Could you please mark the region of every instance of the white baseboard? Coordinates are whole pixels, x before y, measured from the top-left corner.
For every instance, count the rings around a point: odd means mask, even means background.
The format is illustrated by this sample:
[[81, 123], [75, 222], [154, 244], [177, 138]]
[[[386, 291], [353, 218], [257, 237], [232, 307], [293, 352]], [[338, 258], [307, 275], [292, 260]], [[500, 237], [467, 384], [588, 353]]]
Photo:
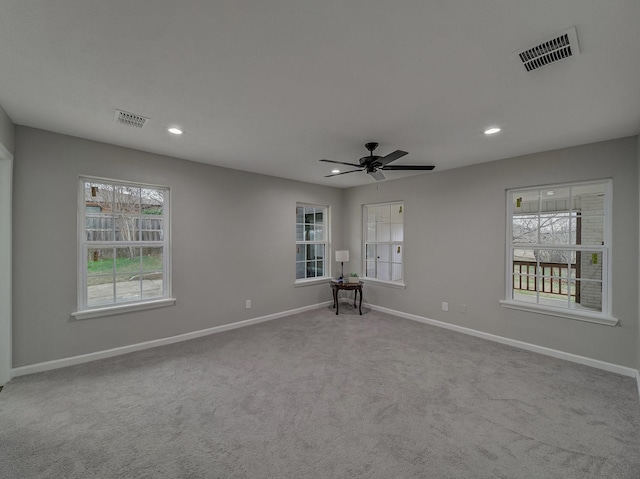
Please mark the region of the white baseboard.
[[589, 366], [627, 376], [637, 378], [639, 393], [640, 395], [640, 375], [639, 371], [635, 369], [561, 351], [521, 341], [499, 336], [460, 326], [411, 314], [374, 305], [369, 304], [365, 305], [373, 310], [387, 313], [396, 316], [443, 328], [477, 337], [553, 357]]
[[169, 337], [86, 354], [13, 368], [11, 372], [11, 378], [65, 367], [116, 356], [142, 350], [175, 343], [214, 334], [284, 317], [327, 306], [333, 304], [333, 300], [325, 302], [250, 319]]
[[[111, 357], [151, 348], [175, 343], [239, 328], [324, 307], [333, 304], [333, 300], [321, 303], [219, 326], [169, 337], [81, 355], [14, 368], [11, 371], [11, 378], [60, 368]], [[419, 322], [443, 328], [549, 356], [558, 358], [635, 378], [637, 383], [639, 397], [640, 399], [640, 371], [635, 369], [561, 351], [492, 334], [424, 317], [365, 303], [363, 305], [375, 310]]]

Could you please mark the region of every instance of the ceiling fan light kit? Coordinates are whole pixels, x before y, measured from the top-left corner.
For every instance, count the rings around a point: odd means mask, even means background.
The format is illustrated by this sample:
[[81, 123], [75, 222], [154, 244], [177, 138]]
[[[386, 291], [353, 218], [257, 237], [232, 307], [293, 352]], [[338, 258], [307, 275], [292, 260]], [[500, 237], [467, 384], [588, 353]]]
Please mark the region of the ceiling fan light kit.
[[395, 171], [427, 171], [435, 169], [433, 165], [390, 165], [388, 164], [408, 154], [408, 152], [397, 150], [385, 156], [374, 155], [373, 151], [378, 147], [378, 143], [374, 142], [365, 143], [365, 148], [370, 152], [369, 156], [365, 156], [359, 159], [359, 164], [342, 162], [338, 161], [323, 159], [319, 161], [351, 166], [359, 169], [327, 175], [324, 177], [331, 177], [360, 171], [364, 171], [378, 181], [384, 180], [385, 176], [383, 175], [382, 170]]

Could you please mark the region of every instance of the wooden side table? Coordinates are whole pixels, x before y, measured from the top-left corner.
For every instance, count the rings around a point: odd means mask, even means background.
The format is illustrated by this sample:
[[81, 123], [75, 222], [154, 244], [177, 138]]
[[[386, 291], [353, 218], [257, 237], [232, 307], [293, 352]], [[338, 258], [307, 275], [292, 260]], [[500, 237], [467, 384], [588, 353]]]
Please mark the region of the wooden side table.
[[[363, 282], [360, 281], [356, 283], [343, 282], [332, 280], [330, 284], [332, 289], [333, 295], [334, 303], [333, 307], [336, 308], [336, 315], [340, 314], [339, 313], [339, 309], [338, 292], [341, 290], [354, 290], [354, 308], [357, 307], [359, 308], [359, 314], [362, 315], [361, 307], [362, 303], [362, 294]], [[357, 296], [358, 298], [358, 292], [360, 293], [360, 297], [359, 306], [356, 306]]]

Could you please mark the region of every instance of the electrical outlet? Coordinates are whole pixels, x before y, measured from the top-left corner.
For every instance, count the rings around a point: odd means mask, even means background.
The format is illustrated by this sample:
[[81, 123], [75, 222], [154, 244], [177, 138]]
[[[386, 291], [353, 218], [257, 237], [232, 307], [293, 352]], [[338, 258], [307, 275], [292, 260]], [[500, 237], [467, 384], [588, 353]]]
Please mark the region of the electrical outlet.
[[449, 310], [449, 306], [448, 302], [442, 302], [442, 309], [443, 311], [447, 311]]
[[250, 309], [251, 307], [251, 300], [246, 300], [246, 309]]

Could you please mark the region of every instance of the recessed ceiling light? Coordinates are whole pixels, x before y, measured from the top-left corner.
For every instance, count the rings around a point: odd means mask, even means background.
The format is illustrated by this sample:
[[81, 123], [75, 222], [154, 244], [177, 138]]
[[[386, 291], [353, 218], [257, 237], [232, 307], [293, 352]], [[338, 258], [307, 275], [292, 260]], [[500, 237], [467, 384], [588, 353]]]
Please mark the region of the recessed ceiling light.
[[338, 169], [334, 169], [330, 171], [332, 172], [331, 173], [335, 174], [340, 172], [340, 170]]
[[501, 131], [501, 129], [497, 127], [493, 127], [484, 131], [485, 134], [488, 135], [492, 135], [497, 133]]
[[170, 127], [172, 128], [168, 128], [168, 131], [173, 134], [178, 135], [184, 134], [182, 133], [184, 132], [180, 129], [175, 127]]

